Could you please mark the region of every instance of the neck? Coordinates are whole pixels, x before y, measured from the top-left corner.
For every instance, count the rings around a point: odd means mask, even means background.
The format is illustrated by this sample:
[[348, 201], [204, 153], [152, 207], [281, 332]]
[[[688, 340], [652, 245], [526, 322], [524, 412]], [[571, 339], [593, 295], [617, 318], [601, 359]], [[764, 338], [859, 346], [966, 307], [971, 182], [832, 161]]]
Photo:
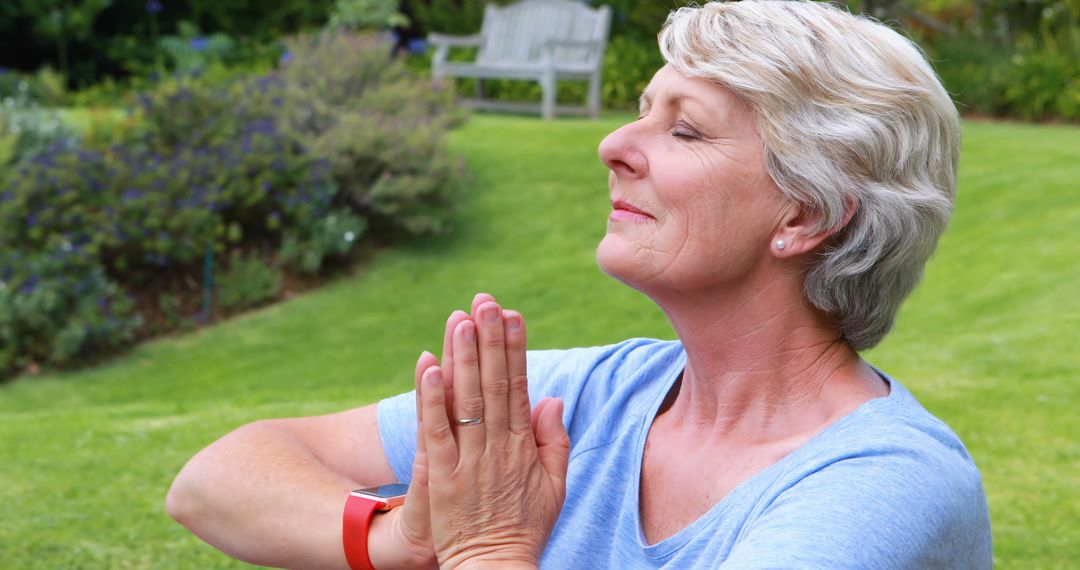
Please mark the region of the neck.
[[683, 344], [688, 360], [678, 392], [664, 413], [666, 420], [698, 430], [704, 429], [726, 439], [743, 438], [748, 441], [773, 440], [820, 427], [844, 415], [866, 400], [887, 394], [888, 388], [841, 338], [837, 324], [806, 301], [801, 290], [801, 278], [774, 278], [764, 283], [745, 283], [740, 291], [695, 292], [653, 296], [668, 317]]

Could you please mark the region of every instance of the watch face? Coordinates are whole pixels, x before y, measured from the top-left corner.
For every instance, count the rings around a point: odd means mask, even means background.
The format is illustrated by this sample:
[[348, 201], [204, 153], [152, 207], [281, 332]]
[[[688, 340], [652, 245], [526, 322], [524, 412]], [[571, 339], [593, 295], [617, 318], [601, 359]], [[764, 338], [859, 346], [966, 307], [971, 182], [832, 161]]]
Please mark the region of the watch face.
[[355, 490], [351, 493], [372, 498], [384, 500], [384, 501], [406, 495], [408, 489], [408, 485], [403, 483], [394, 483], [373, 487]]

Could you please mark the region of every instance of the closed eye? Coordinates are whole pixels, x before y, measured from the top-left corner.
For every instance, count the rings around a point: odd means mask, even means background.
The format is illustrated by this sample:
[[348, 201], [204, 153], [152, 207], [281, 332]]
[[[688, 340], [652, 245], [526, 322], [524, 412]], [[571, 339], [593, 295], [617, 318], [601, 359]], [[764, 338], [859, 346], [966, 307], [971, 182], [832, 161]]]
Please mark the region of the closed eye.
[[692, 140], [701, 140], [702, 138], [701, 134], [695, 129], [682, 121], [678, 121], [671, 133], [673, 137]]

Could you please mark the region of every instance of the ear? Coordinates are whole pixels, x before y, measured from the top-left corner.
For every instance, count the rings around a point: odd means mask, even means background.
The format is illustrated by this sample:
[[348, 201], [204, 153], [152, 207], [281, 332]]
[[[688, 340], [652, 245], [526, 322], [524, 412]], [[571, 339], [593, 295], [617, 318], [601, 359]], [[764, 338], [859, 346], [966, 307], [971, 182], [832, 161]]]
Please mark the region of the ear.
[[850, 199], [845, 202], [845, 209], [842, 221], [835, 226], [824, 231], [815, 229], [819, 218], [819, 214], [808, 212], [796, 205], [792, 205], [791, 210], [783, 215], [780, 225], [773, 236], [769, 246], [773, 255], [780, 258], [795, 257], [815, 250], [826, 240], [846, 227], [856, 212], [858, 204], [854, 199]]

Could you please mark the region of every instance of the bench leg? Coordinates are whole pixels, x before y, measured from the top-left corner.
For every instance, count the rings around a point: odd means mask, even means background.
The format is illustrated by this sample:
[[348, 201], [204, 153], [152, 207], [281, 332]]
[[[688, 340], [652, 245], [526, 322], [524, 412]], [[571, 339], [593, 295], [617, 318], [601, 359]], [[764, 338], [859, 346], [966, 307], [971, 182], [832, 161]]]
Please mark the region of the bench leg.
[[587, 105], [588, 115], [592, 118], [598, 118], [600, 109], [600, 93], [601, 79], [599, 74], [595, 74], [589, 81], [587, 97]]
[[552, 120], [555, 116], [556, 84], [554, 73], [546, 73], [540, 82], [542, 91], [542, 116], [544, 120]]

